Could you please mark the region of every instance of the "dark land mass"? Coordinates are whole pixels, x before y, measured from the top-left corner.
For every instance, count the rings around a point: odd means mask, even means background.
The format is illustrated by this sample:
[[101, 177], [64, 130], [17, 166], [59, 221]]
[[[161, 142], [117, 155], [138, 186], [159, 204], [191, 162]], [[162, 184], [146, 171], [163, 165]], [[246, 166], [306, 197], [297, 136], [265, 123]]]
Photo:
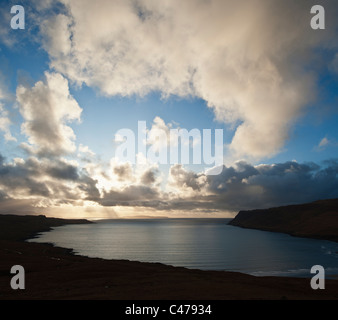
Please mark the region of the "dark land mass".
[[43, 215], [35, 216], [25, 215], [27, 216], [5, 215], [0, 215], [0, 240], [10, 240], [23, 241], [28, 239], [33, 238], [39, 233], [49, 231], [54, 227], [62, 226], [68, 224], [88, 224], [93, 222], [83, 219], [71, 219], [49, 218]]
[[[73, 255], [71, 250], [38, 243], [30, 243], [22, 241], [36, 233], [48, 230], [53, 227], [70, 223], [88, 223], [84, 220], [68, 220], [29, 216], [0, 216], [0, 300], [78, 300], [82, 299], [89, 300], [97, 299], [104, 300], [236, 300], [270, 299], [274, 300], [285, 299], [318, 300], [323, 299], [338, 300], [338, 280], [325, 280], [326, 290], [312, 290], [310, 286], [310, 279], [275, 277], [257, 277], [233, 272], [192, 270], [180, 267], [174, 267], [156, 263], [145, 263], [122, 260], [107, 260]], [[10, 281], [13, 276], [10, 272], [12, 265], [22, 265], [25, 270], [25, 290], [13, 290], [10, 286]]]
[[294, 236], [328, 240], [338, 242], [338, 199], [333, 199], [331, 200], [322, 200], [306, 204], [286, 206], [260, 210], [240, 211], [234, 219], [229, 222], [230, 225], [246, 228], [256, 229], [268, 231], [286, 233]]

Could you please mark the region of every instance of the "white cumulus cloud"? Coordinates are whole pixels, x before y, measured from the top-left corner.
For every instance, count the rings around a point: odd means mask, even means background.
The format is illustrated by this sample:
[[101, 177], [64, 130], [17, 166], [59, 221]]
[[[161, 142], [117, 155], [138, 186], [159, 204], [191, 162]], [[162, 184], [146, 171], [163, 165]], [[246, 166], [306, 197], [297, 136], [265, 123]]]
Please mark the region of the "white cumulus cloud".
[[51, 58], [50, 66], [80, 85], [84, 84], [97, 88], [104, 94], [110, 96], [119, 95], [123, 96], [138, 95], [142, 96], [153, 91], [160, 91], [163, 96], [176, 95], [184, 97], [193, 96], [204, 99], [213, 110], [217, 119], [233, 126], [235, 130], [229, 149], [234, 157], [262, 158], [276, 154], [284, 145], [291, 127], [313, 97], [315, 90], [315, 78], [308, 68], [315, 46], [336, 47], [335, 25], [337, 9], [335, 1], [325, 1], [327, 20], [334, 24], [319, 34], [310, 28], [310, 5], [308, 1], [248, 0], [235, 1], [225, 0], [148, 1], [116, 0], [81, 1], [59, 0], [66, 6], [66, 13], [51, 17], [42, 24], [41, 31], [44, 38], [44, 45]]
[[17, 98], [24, 121], [21, 128], [23, 133], [27, 135], [28, 139], [30, 145], [25, 145], [31, 152], [46, 155], [60, 155], [74, 152], [76, 148], [74, 141], [76, 137], [74, 132], [68, 124], [75, 121], [80, 121], [81, 114], [82, 110], [76, 101], [69, 93], [68, 81], [64, 77], [58, 73], [53, 73], [45, 72], [45, 81], [38, 81], [31, 89], [21, 85], [17, 87]]

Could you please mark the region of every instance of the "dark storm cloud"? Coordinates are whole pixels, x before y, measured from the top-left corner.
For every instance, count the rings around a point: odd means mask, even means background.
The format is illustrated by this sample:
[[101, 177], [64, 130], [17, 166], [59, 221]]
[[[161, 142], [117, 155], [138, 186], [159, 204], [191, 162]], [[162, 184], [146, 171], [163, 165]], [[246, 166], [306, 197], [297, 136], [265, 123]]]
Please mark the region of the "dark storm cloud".
[[126, 206], [149, 207], [159, 210], [173, 211], [178, 210], [187, 212], [193, 210], [197, 212], [223, 212], [227, 211], [234, 212], [245, 209], [265, 208], [282, 205], [309, 202], [321, 199], [338, 197], [338, 161], [332, 159], [321, 166], [314, 163], [305, 163], [289, 162], [277, 164], [254, 166], [243, 161], [229, 167], [224, 166], [221, 174], [214, 176], [206, 176], [206, 174], [189, 171], [180, 165], [173, 166], [170, 171], [170, 185], [178, 191], [174, 193], [162, 192], [153, 187], [138, 185], [130, 185], [121, 190], [113, 190], [104, 193], [103, 197], [98, 202], [104, 206]]
[[171, 177], [178, 188], [182, 190], [183, 195], [188, 189], [197, 190], [201, 190], [190, 197], [179, 201], [172, 201], [172, 206], [186, 208], [213, 208], [216, 210], [223, 210], [236, 211], [244, 209], [264, 208], [282, 205], [314, 201], [320, 199], [333, 198], [338, 197], [338, 161], [333, 160], [324, 163], [322, 167], [314, 163], [306, 163], [300, 164], [296, 162], [289, 162], [278, 164], [253, 166], [244, 162], [240, 162], [233, 166], [229, 167], [224, 166], [221, 174], [216, 176], [206, 176], [206, 180], [201, 185], [202, 177], [181, 168], [178, 170], [171, 170]]
[[224, 166], [221, 174], [213, 176], [192, 172], [180, 165], [176, 165], [171, 168], [169, 176], [170, 191], [161, 189], [158, 184], [154, 184], [157, 171], [153, 169], [144, 171], [139, 182], [104, 190], [100, 193], [97, 186], [97, 180], [93, 179], [86, 170], [82, 169], [71, 163], [62, 160], [54, 161], [47, 159], [39, 160], [33, 157], [26, 160], [18, 159], [11, 163], [6, 163], [5, 159], [0, 154], [0, 202], [2, 208], [10, 208], [15, 211], [15, 201], [21, 201], [20, 205], [28, 202], [31, 207], [40, 200], [52, 200], [56, 203], [72, 204], [79, 200], [89, 200], [97, 203], [104, 207], [124, 206], [137, 207], [143, 207], [160, 210], [174, 211], [178, 210], [198, 214], [202, 212], [234, 212], [245, 209], [263, 208], [314, 201], [329, 198], [338, 198], [338, 160], [325, 161], [320, 165], [311, 162], [307, 163], [298, 163], [294, 161], [275, 164], [263, 164], [255, 166], [243, 161], [228, 167]]
[[65, 201], [69, 199], [73, 200], [85, 198], [92, 199], [97, 199], [99, 196], [99, 192], [96, 187], [96, 181], [88, 176], [85, 170], [80, 170], [75, 166], [60, 160], [51, 161], [47, 159], [38, 160], [37, 158], [32, 157], [26, 160], [21, 159], [11, 163], [5, 163], [4, 157], [0, 155], [0, 185], [2, 189], [6, 194], [10, 194], [14, 197], [39, 196], [43, 198], [59, 199]]
[[88, 176], [86, 172], [81, 176], [81, 177], [79, 181], [78, 188], [83, 191], [86, 195], [85, 200], [94, 201], [99, 201], [100, 197], [100, 193], [97, 187], [96, 188], [97, 181]]
[[103, 198], [99, 200], [99, 203], [104, 206], [150, 206], [147, 204], [149, 201], [157, 206], [159, 202], [158, 201], [160, 196], [157, 190], [153, 188], [147, 186], [139, 185], [132, 185], [128, 186], [121, 190], [112, 190], [108, 192], [105, 192]]
[[123, 163], [125, 164], [120, 164], [115, 166], [113, 170], [114, 172], [117, 176], [119, 181], [122, 181], [129, 180], [132, 178], [133, 174], [131, 165], [128, 163]]
[[25, 193], [29, 195], [39, 195], [47, 198], [50, 194], [48, 189], [45, 183], [38, 181], [38, 179], [41, 174], [38, 167], [36, 162], [32, 158], [25, 162], [13, 164], [5, 164], [2, 157], [0, 164], [0, 184], [2, 187], [7, 189], [7, 194], [10, 190], [12, 192], [16, 190], [25, 190]]
[[50, 176], [58, 179], [75, 181], [79, 179], [79, 175], [78, 170], [75, 166], [63, 163], [60, 160], [55, 166], [47, 168], [46, 173]]
[[148, 169], [150, 170], [145, 171], [141, 177], [141, 183], [147, 185], [148, 185], [152, 184], [156, 182], [156, 175], [158, 174], [158, 170], [154, 171], [153, 169]]

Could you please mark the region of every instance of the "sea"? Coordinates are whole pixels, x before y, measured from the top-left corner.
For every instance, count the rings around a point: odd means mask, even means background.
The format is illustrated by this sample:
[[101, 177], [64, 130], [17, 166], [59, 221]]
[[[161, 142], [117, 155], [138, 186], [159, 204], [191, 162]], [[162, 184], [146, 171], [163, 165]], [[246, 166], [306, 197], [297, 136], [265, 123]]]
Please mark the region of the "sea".
[[233, 271], [260, 276], [314, 277], [310, 269], [316, 265], [324, 266], [326, 278], [337, 278], [338, 272], [338, 243], [329, 241], [295, 237], [286, 234], [249, 229], [232, 226], [228, 224], [231, 219], [115, 219], [113, 220], [99, 220], [92, 224], [70, 225], [54, 228], [50, 231], [39, 234], [37, 238], [27, 240], [31, 242], [50, 243], [56, 246], [67, 248], [72, 248], [75, 254], [91, 257], [158, 263], [195, 269]]

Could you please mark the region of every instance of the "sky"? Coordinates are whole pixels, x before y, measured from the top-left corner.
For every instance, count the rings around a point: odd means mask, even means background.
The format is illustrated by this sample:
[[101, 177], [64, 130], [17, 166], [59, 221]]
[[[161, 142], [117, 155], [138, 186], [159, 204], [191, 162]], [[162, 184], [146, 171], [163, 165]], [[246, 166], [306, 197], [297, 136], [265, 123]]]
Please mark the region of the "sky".
[[[96, 0], [51, 0], [11, 1], [1, 1], [0, 14], [0, 213], [25, 214], [42, 214], [59, 217], [120, 218], [141, 215], [175, 217], [233, 217], [238, 211], [301, 203], [338, 197], [338, 19], [338, 7], [335, 0], [318, 1], [298, 0]], [[313, 29], [310, 22], [317, 17], [310, 9], [315, 5], [321, 5], [325, 11], [325, 29]], [[24, 9], [24, 28], [12, 29], [11, 22], [18, 12], [10, 13], [13, 5], [21, 5]], [[190, 140], [178, 136], [183, 131], [191, 135]]]

